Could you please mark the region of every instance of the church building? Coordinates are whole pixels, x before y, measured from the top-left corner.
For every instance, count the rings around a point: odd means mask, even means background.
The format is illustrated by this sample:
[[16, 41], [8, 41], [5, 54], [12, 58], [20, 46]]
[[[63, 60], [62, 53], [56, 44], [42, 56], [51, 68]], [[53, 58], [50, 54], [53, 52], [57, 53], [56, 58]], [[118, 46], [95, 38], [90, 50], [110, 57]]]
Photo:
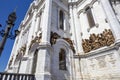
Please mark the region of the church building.
[[[17, 76], [14, 80], [66, 80], [120, 80], [120, 0], [33, 0], [26, 14], [24, 19], [19, 26], [19, 30], [20, 32], [18, 36], [16, 37], [15, 41], [5, 72], [11, 74], [11, 75], [16, 74], [15, 76]], [[33, 75], [34, 77], [35, 78], [29, 79], [30, 78], [26, 75]], [[4, 76], [5, 79], [1, 79], [4, 80], [13, 80], [12, 78], [8, 79]], [[18, 74], [25, 75], [20, 78], [21, 76]]]

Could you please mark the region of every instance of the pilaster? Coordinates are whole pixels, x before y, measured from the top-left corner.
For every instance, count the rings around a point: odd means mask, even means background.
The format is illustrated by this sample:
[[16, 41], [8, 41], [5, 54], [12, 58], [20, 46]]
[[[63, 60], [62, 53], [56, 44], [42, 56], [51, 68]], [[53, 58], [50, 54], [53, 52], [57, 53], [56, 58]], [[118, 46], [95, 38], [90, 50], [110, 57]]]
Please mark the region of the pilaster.
[[28, 38], [27, 43], [28, 41], [27, 45], [26, 54], [25, 52], [26, 56], [28, 53], [29, 47], [34, 34], [35, 24], [35, 18], [37, 17], [35, 17], [37, 13], [37, 9], [34, 9], [32, 20], [30, 26], [29, 35], [28, 33]]
[[38, 54], [37, 58], [38, 56], [37, 60], [36, 73], [35, 74], [36, 80], [51, 80], [51, 74], [50, 69], [51, 71], [51, 64], [50, 66], [51, 62], [50, 49], [49, 47], [50, 47], [50, 44], [48, 48], [48, 46], [47, 46], [40, 45], [38, 49], [39, 50], [37, 54]]
[[108, 0], [101, 0], [101, 3], [107, 18], [110, 25], [112, 31], [115, 38], [115, 43], [116, 43], [120, 42], [120, 30], [119, 32], [120, 28], [120, 24], [117, 19], [114, 13], [114, 11], [113, 11], [111, 6]]
[[51, 25], [51, 14], [52, 8], [51, 10], [52, 6], [52, 0], [46, 0], [45, 3], [45, 7], [43, 13], [43, 15], [41, 16], [43, 16], [41, 25], [42, 31], [42, 40], [40, 40], [44, 43], [49, 43], [50, 39], [50, 35]]
[[76, 43], [77, 49], [78, 54], [79, 53], [83, 53], [83, 49], [81, 45], [82, 45], [82, 41], [81, 32], [81, 28], [79, 27], [81, 27], [79, 19], [79, 14], [78, 16], [77, 11], [76, 4], [73, 9], [74, 23], [75, 25], [74, 26], [76, 38], [76, 41], [77, 45]]
[[26, 73], [26, 69], [28, 68], [27, 63], [28, 63], [28, 59], [22, 59], [24, 58], [21, 59], [19, 64], [20, 68], [18, 66], [18, 73]]
[[36, 36], [38, 31], [40, 28], [41, 27], [40, 24], [41, 20], [40, 22], [41, 14], [39, 12], [36, 16], [36, 23], [34, 32], [34, 36]]
[[[76, 36], [77, 35], [73, 33], [77, 33], [75, 31], [75, 22], [74, 17], [73, 6], [71, 4], [69, 7], [70, 17], [70, 19], [71, 31], [70, 31], [72, 36], [71, 37], [72, 40], [74, 40], [73, 44], [74, 42], [75, 46], [77, 43], [76, 39], [77, 41]], [[74, 47], [76, 48], [77, 46]]]

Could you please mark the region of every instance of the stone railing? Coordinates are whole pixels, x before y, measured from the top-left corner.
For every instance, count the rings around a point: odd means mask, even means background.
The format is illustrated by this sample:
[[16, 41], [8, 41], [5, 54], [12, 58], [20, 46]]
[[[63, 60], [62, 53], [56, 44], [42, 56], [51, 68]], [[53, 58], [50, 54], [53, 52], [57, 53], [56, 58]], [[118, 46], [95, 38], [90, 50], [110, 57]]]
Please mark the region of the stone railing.
[[35, 80], [35, 76], [31, 74], [23, 74], [11, 73], [4, 73], [0, 72], [0, 80]]

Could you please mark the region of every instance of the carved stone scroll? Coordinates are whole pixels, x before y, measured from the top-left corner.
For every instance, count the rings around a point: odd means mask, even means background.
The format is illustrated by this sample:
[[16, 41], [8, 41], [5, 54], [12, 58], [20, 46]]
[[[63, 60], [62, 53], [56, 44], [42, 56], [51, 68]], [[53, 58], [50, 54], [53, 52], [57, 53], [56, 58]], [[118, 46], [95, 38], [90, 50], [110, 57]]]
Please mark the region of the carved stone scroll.
[[51, 36], [50, 41], [51, 45], [55, 44], [57, 39], [61, 37], [56, 33], [54, 32], [55, 33], [51, 32]]
[[73, 42], [68, 38], [62, 38], [65, 40], [69, 43], [71, 48], [74, 53], [75, 53], [75, 49], [73, 45]]
[[26, 49], [26, 44], [24, 44], [20, 49], [20, 53], [24, 56]]
[[37, 35], [33, 40], [32, 38], [29, 49], [33, 46], [33, 44], [37, 42], [38, 43], [40, 43], [41, 42], [42, 34], [41, 32], [38, 37]]
[[89, 39], [82, 39], [82, 43], [83, 49], [85, 53], [92, 51], [90, 50], [95, 50], [102, 47], [107, 46], [109, 46], [114, 43], [115, 39], [113, 35], [111, 30], [110, 29], [106, 29], [102, 32], [104, 33], [98, 34], [93, 34], [95, 33], [91, 34], [90, 35]]

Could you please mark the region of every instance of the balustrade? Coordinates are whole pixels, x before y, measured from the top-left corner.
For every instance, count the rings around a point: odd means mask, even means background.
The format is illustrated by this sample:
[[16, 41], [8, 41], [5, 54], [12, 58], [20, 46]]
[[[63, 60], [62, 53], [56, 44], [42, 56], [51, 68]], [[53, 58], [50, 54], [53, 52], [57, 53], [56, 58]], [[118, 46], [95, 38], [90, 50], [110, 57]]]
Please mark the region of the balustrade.
[[11, 73], [1, 73], [0, 71], [0, 80], [35, 80], [35, 76], [31, 74], [23, 74]]

